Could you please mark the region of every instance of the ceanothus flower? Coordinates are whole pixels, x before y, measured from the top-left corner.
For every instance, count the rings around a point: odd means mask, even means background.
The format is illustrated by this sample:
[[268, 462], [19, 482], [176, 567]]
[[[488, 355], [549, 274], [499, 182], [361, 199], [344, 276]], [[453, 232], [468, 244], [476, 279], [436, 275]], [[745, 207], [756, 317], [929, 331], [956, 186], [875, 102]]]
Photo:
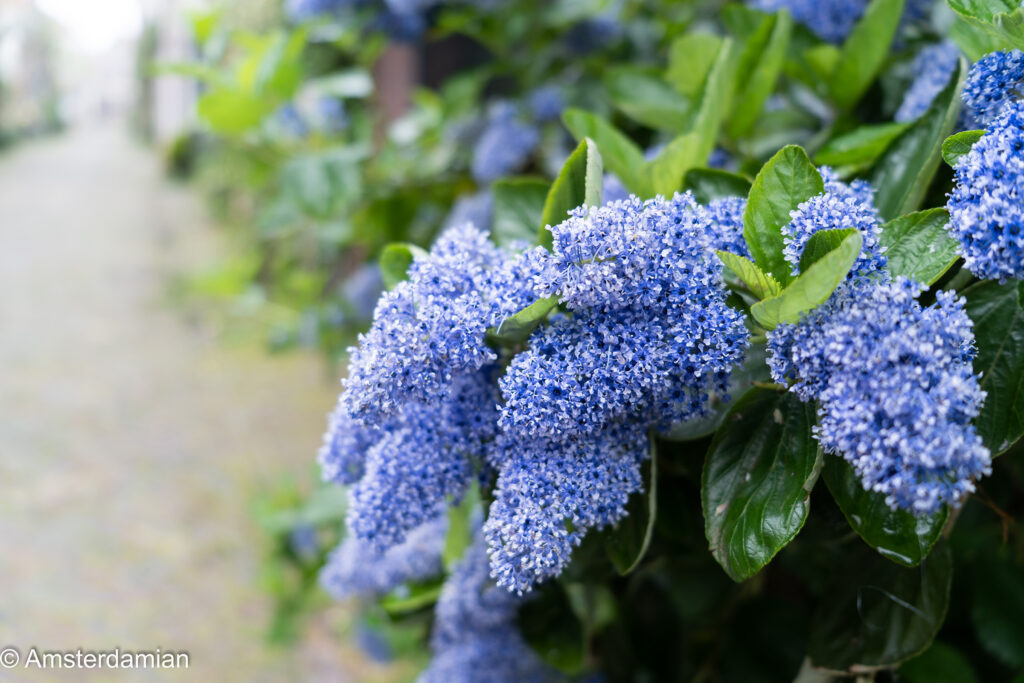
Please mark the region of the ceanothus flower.
[[328, 417], [328, 427], [323, 438], [323, 443], [318, 454], [318, 462], [321, 468], [321, 476], [324, 481], [345, 485], [354, 483], [361, 479], [365, 471], [366, 454], [377, 438], [376, 430], [365, 426], [352, 419], [343, 405], [340, 402]]
[[541, 123], [557, 120], [561, 115], [565, 107], [565, 101], [561, 89], [552, 85], [548, 85], [538, 88], [529, 94], [527, 100], [530, 111], [534, 119]]
[[977, 276], [990, 279], [1024, 278], [1024, 102], [1009, 103], [990, 126], [988, 132], [976, 142], [969, 153], [960, 158], [955, 170], [955, 186], [946, 206], [950, 212], [949, 233], [959, 242], [959, 251], [965, 260], [965, 266]]
[[726, 197], [711, 201], [707, 207], [710, 223], [707, 234], [712, 249], [725, 251], [743, 256], [747, 258], [751, 258], [743, 233], [743, 218], [746, 207], [746, 198], [740, 197]]
[[893, 120], [899, 122], [908, 122], [917, 119], [927, 111], [934, 99], [948, 83], [960, 57], [960, 50], [952, 41], [944, 41], [924, 48], [915, 58], [912, 69], [915, 78], [907, 90]]
[[832, 298], [795, 325], [784, 324], [769, 333], [769, 365], [776, 382], [796, 381], [792, 388], [802, 400], [818, 400], [820, 422], [814, 433], [824, 449], [849, 461], [859, 475], [865, 488], [885, 495], [887, 504], [919, 515], [930, 514], [944, 504], [955, 504], [974, 489], [974, 479], [990, 472], [990, 455], [970, 422], [978, 414], [984, 395], [970, 365], [975, 353], [971, 321], [953, 292], [938, 292], [936, 304], [923, 308], [916, 299], [922, 287], [903, 278], [889, 283], [881, 276], [873, 280], [845, 283]]
[[493, 193], [489, 190], [482, 190], [473, 194], [461, 196], [455, 202], [443, 223], [446, 227], [459, 226], [469, 223], [479, 230], [490, 230], [492, 222], [493, 210]]
[[614, 524], [626, 515], [625, 507], [630, 495], [642, 489], [641, 465], [649, 451], [648, 438], [641, 425], [632, 424], [614, 424], [595, 434], [574, 436], [564, 440], [548, 439], [519, 439], [507, 433], [500, 435], [490, 454], [493, 463], [500, 471], [489, 516], [483, 528], [491, 552], [491, 572], [499, 586], [520, 594], [531, 590], [534, 584], [561, 573], [570, 560], [573, 548], [579, 545], [588, 530]]
[[309, 20], [336, 12], [344, 8], [361, 4], [359, 0], [286, 0], [284, 10], [289, 19], [294, 22], [300, 22]]
[[408, 582], [420, 581], [440, 576], [443, 570], [442, 555], [448, 529], [447, 515], [442, 515], [410, 531], [405, 540], [381, 553], [372, 546], [352, 536], [346, 537], [338, 547], [331, 552], [319, 575], [319, 582], [329, 594], [340, 600], [355, 596], [373, 597], [387, 593]]
[[478, 372], [454, 376], [450, 381], [444, 398], [436, 397], [423, 402], [406, 402], [399, 413], [379, 426], [376, 441], [365, 452], [364, 474], [351, 488], [346, 522], [350, 534], [380, 552], [403, 542], [411, 531], [441, 514], [450, 502], [460, 500], [473, 480], [475, 469], [485, 456], [485, 446], [495, 435], [497, 393], [493, 380], [493, 369], [486, 368]]
[[431, 641], [433, 659], [418, 679], [418, 683], [507, 683], [511, 682], [542, 683], [561, 680], [561, 676], [545, 664], [524, 641], [518, 629], [517, 614], [524, 599], [494, 585], [489, 579], [487, 551], [482, 539], [478, 537], [468, 548], [443, 586], [435, 611], [435, 620]]
[[625, 417], [645, 426], [689, 419], [705, 412], [709, 389], [723, 390], [730, 370], [743, 358], [748, 335], [741, 315], [726, 304], [720, 262], [709, 252], [706, 234], [710, 225], [706, 212], [686, 193], [669, 201], [659, 198], [644, 202], [634, 197], [596, 209], [576, 208], [564, 222], [552, 227], [553, 249], [544, 266], [535, 269], [539, 296], [556, 295], [574, 312], [534, 331], [527, 350], [516, 355], [499, 382], [504, 399], [499, 422], [501, 428], [522, 437], [557, 438], [571, 431], [580, 434], [598, 432], [609, 423]]
[[438, 238], [429, 254], [416, 256], [409, 270], [409, 278], [384, 294], [378, 303], [370, 331], [360, 336], [358, 346], [349, 349], [350, 361], [341, 401], [351, 417], [369, 424], [394, 414], [405, 401], [432, 401], [445, 398], [455, 374], [475, 371], [496, 358], [484, 340], [485, 331], [535, 300], [529, 284], [533, 276], [530, 255], [514, 257], [487, 240], [487, 233], [467, 224], [450, 227]]
[[804, 25], [822, 40], [833, 43], [841, 43], [849, 34], [866, 9], [869, 0], [751, 0], [750, 5], [763, 12], [774, 13], [784, 9], [789, 11], [796, 21]]
[[968, 115], [977, 127], [988, 128], [1008, 103], [1024, 98], [1024, 52], [1014, 51], [994, 52], [986, 55], [971, 67], [962, 95]]
[[474, 149], [471, 164], [471, 172], [474, 179], [481, 183], [489, 183], [522, 168], [527, 162], [540, 141], [540, 135], [536, 128], [519, 120], [513, 107], [507, 103], [501, 103], [492, 110], [484, 130]]
[[863, 277], [879, 271], [885, 267], [884, 247], [880, 244], [881, 224], [877, 210], [873, 204], [873, 190], [867, 181], [856, 180], [849, 184], [841, 182], [830, 168], [822, 167], [821, 172], [825, 185], [825, 192], [802, 203], [791, 214], [791, 222], [783, 227], [785, 259], [791, 264], [793, 276], [799, 274], [799, 262], [805, 246], [812, 235], [820, 231], [853, 228], [859, 231], [863, 238], [861, 254], [851, 271], [850, 278]]
[[604, 203], [612, 203], [628, 199], [631, 194], [618, 177], [612, 173], [605, 173], [603, 179], [603, 184], [602, 199]]
[[565, 35], [565, 43], [570, 52], [579, 56], [583, 56], [599, 50], [610, 48], [621, 39], [624, 33], [622, 25], [618, 17], [613, 14], [605, 13], [574, 23]]

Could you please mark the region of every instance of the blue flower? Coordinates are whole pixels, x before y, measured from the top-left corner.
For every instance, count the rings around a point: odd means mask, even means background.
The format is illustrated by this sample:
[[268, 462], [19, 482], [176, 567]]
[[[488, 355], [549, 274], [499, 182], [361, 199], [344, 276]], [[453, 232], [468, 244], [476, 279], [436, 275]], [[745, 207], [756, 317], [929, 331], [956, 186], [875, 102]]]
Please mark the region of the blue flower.
[[607, 50], [622, 38], [624, 32], [622, 25], [617, 17], [612, 14], [602, 14], [574, 23], [566, 34], [565, 43], [571, 53], [580, 56], [584, 56], [599, 50]]
[[377, 438], [376, 430], [360, 424], [350, 417], [345, 407], [340, 402], [328, 418], [328, 427], [323, 439], [323, 444], [319, 450], [318, 459], [323, 480], [339, 484], [351, 484], [361, 479], [365, 471], [366, 453]]
[[628, 199], [631, 194], [617, 176], [611, 173], [605, 173], [603, 179], [603, 184], [602, 199], [604, 203], [612, 203]]
[[315, 106], [317, 125], [320, 130], [329, 133], [337, 133], [346, 129], [349, 123], [344, 103], [340, 98], [324, 96], [316, 100]]
[[284, 10], [289, 19], [294, 22], [301, 22], [337, 12], [344, 8], [360, 4], [359, 0], [286, 0]]
[[802, 203], [791, 214], [792, 221], [783, 228], [785, 258], [791, 264], [793, 276], [799, 274], [799, 261], [807, 242], [814, 233], [824, 230], [855, 228], [864, 237], [861, 255], [851, 271], [850, 278], [863, 277], [882, 270], [885, 266], [884, 247], [880, 244], [881, 224], [877, 210], [873, 205], [873, 189], [866, 181], [856, 180], [848, 185], [840, 181], [831, 169], [823, 167], [821, 171], [825, 186], [825, 192]]
[[938, 292], [937, 303], [924, 309], [916, 300], [921, 286], [904, 279], [887, 283], [884, 279], [846, 284], [827, 302], [795, 325], [782, 324], [769, 334], [769, 364], [776, 382], [797, 381], [792, 388], [803, 400], [818, 400], [820, 422], [814, 433], [825, 450], [849, 460], [867, 489], [884, 494], [888, 505], [921, 515], [932, 513], [944, 504], [956, 504], [974, 489], [974, 479], [990, 472], [990, 456], [970, 422], [977, 414], [985, 396], [971, 367], [974, 351], [971, 323], [954, 292]]
[[403, 542], [383, 552], [353, 536], [346, 537], [338, 547], [332, 551], [319, 575], [320, 583], [327, 592], [338, 600], [356, 596], [373, 597], [387, 593], [408, 582], [421, 581], [442, 575], [442, 555], [448, 528], [447, 515], [442, 515], [411, 531]]
[[309, 135], [309, 127], [305, 120], [294, 105], [290, 103], [282, 106], [276, 111], [273, 117], [273, 125], [285, 135], [289, 137], [301, 139]]
[[990, 279], [1024, 278], [1024, 102], [1013, 102], [1005, 106], [1002, 113], [990, 126], [988, 131], [958, 163], [955, 172], [955, 186], [947, 205], [950, 214], [949, 233], [959, 242], [959, 252], [964, 258], [966, 267], [977, 276]]
[[465, 195], [458, 198], [443, 223], [445, 227], [460, 226], [467, 223], [473, 225], [477, 230], [489, 231], [492, 223], [493, 207], [493, 193], [489, 190], [482, 190], [470, 195]]
[[908, 122], [916, 119], [925, 113], [938, 93], [947, 85], [960, 57], [959, 48], [949, 40], [926, 47], [915, 58], [912, 69], [915, 78], [907, 90], [894, 118], [897, 122]]
[[962, 95], [968, 114], [977, 127], [989, 128], [1007, 103], [1024, 98], [1024, 52], [1014, 50], [987, 54], [971, 67]]
[[562, 679], [559, 675], [540, 660], [524, 641], [517, 628], [517, 614], [523, 599], [494, 585], [488, 577], [488, 559], [484, 543], [479, 538], [471, 544], [445, 584], [435, 610], [435, 619], [431, 643], [434, 658], [418, 679], [419, 683], [506, 683], [511, 682], [540, 683]]
[[489, 117], [485, 128], [473, 151], [471, 170], [473, 178], [479, 183], [488, 183], [520, 170], [527, 162], [540, 141], [540, 135], [536, 128], [517, 119], [515, 109], [505, 103], [494, 109]]
[[707, 207], [710, 223], [707, 232], [712, 249], [721, 250], [751, 258], [743, 233], [743, 218], [746, 207], [746, 199], [741, 197], [727, 197], [711, 201]]
[[642, 428], [632, 424], [628, 426], [612, 425], [597, 434], [560, 440], [548, 439], [517, 439], [506, 434], [500, 437], [489, 455], [500, 472], [484, 532], [490, 548], [492, 573], [499, 586], [519, 594], [529, 591], [537, 583], [560, 574], [571, 559], [572, 549], [579, 544], [588, 530], [613, 524], [626, 515], [625, 507], [630, 495], [642, 489], [641, 466], [649, 451], [648, 439]]
[[530, 93], [527, 99], [529, 108], [534, 119], [541, 123], [557, 120], [565, 107], [565, 101], [561, 89], [555, 86], [547, 85], [539, 88]]
[[840, 43], [846, 38], [862, 15], [868, 4], [868, 0], [751, 0], [749, 4], [753, 7], [764, 12], [773, 13], [784, 9], [789, 11], [797, 22], [802, 23], [821, 39], [828, 42]]

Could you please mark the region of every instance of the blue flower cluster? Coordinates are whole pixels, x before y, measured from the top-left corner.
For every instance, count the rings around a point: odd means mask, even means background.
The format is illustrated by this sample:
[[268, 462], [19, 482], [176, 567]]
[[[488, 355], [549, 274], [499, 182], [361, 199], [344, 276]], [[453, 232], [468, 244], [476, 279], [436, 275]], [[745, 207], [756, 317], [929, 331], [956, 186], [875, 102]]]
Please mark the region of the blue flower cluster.
[[894, 118], [898, 122], [908, 122], [916, 119], [925, 113], [938, 93], [947, 85], [960, 57], [959, 48], [949, 40], [925, 47], [915, 58], [912, 69], [915, 78], [907, 90]]
[[540, 141], [540, 132], [533, 126], [519, 119], [515, 108], [511, 104], [502, 102], [493, 107], [488, 117], [485, 128], [474, 149], [471, 164], [471, 174], [478, 183], [489, 183], [522, 168], [527, 162]]
[[989, 53], [971, 67], [962, 95], [968, 115], [976, 127], [988, 128], [996, 119], [1006, 104], [1024, 98], [1024, 52], [1013, 50], [1012, 51]]
[[472, 194], [464, 195], [458, 198], [443, 223], [445, 227], [461, 226], [468, 223], [480, 230], [489, 230], [492, 224], [493, 208], [493, 193], [489, 190], [482, 190]]
[[820, 170], [825, 184], [825, 192], [802, 203], [791, 214], [791, 222], [783, 228], [785, 258], [791, 264], [793, 276], [799, 274], [799, 261], [807, 242], [813, 234], [823, 230], [855, 228], [860, 232], [863, 238], [862, 252], [851, 272], [850, 278], [867, 276], [884, 268], [886, 261], [880, 241], [881, 224], [877, 210], [873, 204], [873, 188], [865, 180], [856, 180], [849, 184], [841, 182], [832, 169], [823, 166]]
[[565, 43], [570, 53], [579, 56], [584, 56], [599, 50], [606, 49], [622, 38], [624, 31], [616, 12], [602, 14], [576, 22], [568, 30], [565, 37]]
[[487, 234], [466, 223], [448, 228], [436, 242], [429, 255], [417, 257], [409, 270], [409, 279], [383, 295], [378, 304], [371, 329], [359, 338], [359, 346], [349, 349], [349, 370], [341, 400], [348, 414], [363, 422], [376, 422], [389, 416], [408, 400], [430, 401], [445, 398], [456, 374], [475, 371], [497, 358], [485, 342], [485, 331], [532, 302], [530, 257], [515, 258], [488, 241]]
[[327, 592], [338, 600], [356, 596], [375, 596], [387, 593], [409, 582], [421, 581], [442, 575], [442, 555], [448, 529], [447, 515], [442, 515], [411, 531], [404, 541], [382, 552], [354, 536], [347, 537], [330, 555], [319, 576], [320, 583]]
[[881, 276], [874, 280], [844, 284], [830, 300], [795, 325], [784, 324], [769, 333], [769, 364], [776, 382], [796, 381], [792, 388], [803, 400], [817, 400], [821, 422], [814, 432], [825, 450], [850, 461], [867, 489], [885, 494], [887, 504], [921, 515], [932, 513], [944, 504], [955, 504], [974, 489], [973, 479], [990, 472], [990, 455], [969, 421], [977, 415], [984, 396], [970, 365], [974, 355], [972, 326], [961, 301], [951, 292], [939, 292], [937, 303], [924, 309], [916, 299], [922, 288], [903, 278], [891, 283]]
[[566, 105], [562, 90], [556, 86], [548, 85], [539, 88], [530, 93], [527, 99], [529, 110], [536, 121], [542, 123], [557, 120], [561, 115]]
[[[750, 0], [750, 5], [764, 12], [773, 13], [784, 9], [789, 11], [797, 21], [803, 24], [822, 40], [837, 44], [843, 42], [850, 33], [867, 8], [870, 0]], [[923, 21], [930, 13], [935, 0], [907, 0], [901, 19], [900, 32], [908, 26]]]
[[295, 22], [306, 21], [336, 12], [344, 8], [357, 5], [360, 0], [286, 0], [284, 10], [289, 19]]
[[485, 544], [479, 538], [471, 544], [445, 584], [435, 610], [435, 621], [431, 643], [434, 656], [429, 666], [420, 676], [419, 683], [503, 683], [510, 681], [537, 683], [560, 680], [560, 676], [541, 661], [519, 634], [516, 621], [522, 598], [492, 584], [489, 579], [488, 557]]
[[1003, 112], [990, 124], [988, 131], [956, 165], [955, 184], [947, 205], [950, 215], [949, 232], [958, 241], [960, 254], [964, 257], [966, 267], [977, 276], [990, 279], [1024, 278], [1024, 102], [1013, 102], [1004, 106]]
[[708, 236], [711, 248], [728, 252], [751, 258], [749, 250], [743, 235], [743, 218], [746, 207], [746, 199], [741, 197], [727, 197], [711, 201], [707, 207], [710, 223], [708, 227]]

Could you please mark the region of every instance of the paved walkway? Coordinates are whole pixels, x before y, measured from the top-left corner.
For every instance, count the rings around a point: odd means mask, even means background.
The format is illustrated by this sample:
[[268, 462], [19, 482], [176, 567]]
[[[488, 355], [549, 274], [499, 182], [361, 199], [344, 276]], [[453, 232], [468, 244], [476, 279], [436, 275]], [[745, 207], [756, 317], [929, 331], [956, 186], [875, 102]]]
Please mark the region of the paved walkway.
[[[270, 359], [258, 348], [227, 350], [212, 331], [163, 305], [167, 273], [209, 257], [213, 234], [191, 193], [163, 180], [154, 157], [110, 126], [27, 144], [0, 156], [0, 544], [0, 646], [103, 649], [114, 647], [190, 651], [191, 671], [151, 674], [151, 680], [256, 681], [349, 680], [367, 675], [361, 664], [334, 661], [353, 656], [330, 634], [314, 633], [303, 646], [282, 653], [262, 641], [269, 606], [259, 585], [260, 535], [252, 516], [254, 493], [283, 477], [307, 481], [325, 417], [337, 391], [315, 356], [295, 354]], [[95, 680], [150, 680], [140, 672], [97, 673]], [[49, 677], [0, 670], [0, 680], [41, 680]], [[82, 679], [70, 671], [58, 680]]]

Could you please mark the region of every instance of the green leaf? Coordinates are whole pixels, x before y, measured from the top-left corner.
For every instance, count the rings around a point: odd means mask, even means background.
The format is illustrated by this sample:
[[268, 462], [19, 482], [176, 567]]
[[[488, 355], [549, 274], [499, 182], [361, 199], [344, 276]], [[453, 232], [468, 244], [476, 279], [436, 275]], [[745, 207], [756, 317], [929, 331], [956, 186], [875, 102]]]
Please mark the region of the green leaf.
[[728, 197], [747, 197], [751, 187], [751, 182], [747, 177], [719, 169], [698, 168], [687, 171], [684, 180], [684, 189], [692, 191], [698, 203], [707, 204], [715, 200]]
[[784, 285], [789, 282], [791, 268], [783, 255], [783, 241], [782, 228], [791, 221], [790, 213], [810, 197], [823, 193], [824, 185], [820, 175], [802, 148], [792, 145], [783, 148], [764, 165], [753, 182], [749, 195], [744, 217], [744, 237], [757, 265]]
[[1009, 43], [1003, 38], [992, 33], [983, 26], [972, 23], [960, 16], [954, 14], [954, 20], [947, 31], [949, 38], [954, 41], [970, 62], [977, 62], [985, 55], [992, 52], [1011, 49]]
[[809, 511], [809, 497], [821, 466], [820, 451], [811, 434], [815, 409], [788, 392], [754, 388], [734, 405], [714, 439], [705, 460], [701, 493], [706, 533], [712, 554], [733, 580], [742, 581], [756, 574], [778, 551], [792, 540], [802, 527]]
[[677, 39], [670, 45], [666, 80], [674, 86], [676, 90], [685, 96], [695, 99], [700, 93], [713, 63], [722, 46], [723, 39], [717, 35], [697, 33], [687, 33]]
[[865, 490], [853, 467], [841, 457], [829, 456], [824, 466], [822, 476], [833, 497], [852, 528], [865, 542], [891, 561], [909, 567], [917, 566], [927, 556], [938, 539], [947, 518], [948, 510], [944, 507], [933, 515], [918, 517], [904, 510], [893, 510], [886, 504], [884, 495], [873, 491]]
[[551, 187], [543, 204], [543, 208], [540, 218], [538, 243], [550, 250], [553, 237], [548, 227], [556, 225], [565, 220], [572, 209], [582, 205], [592, 206], [600, 206], [603, 186], [602, 158], [594, 141], [585, 136], [565, 163]]
[[617, 176], [629, 190], [643, 197], [651, 196], [648, 180], [644, 171], [645, 161], [641, 149], [629, 138], [607, 121], [591, 113], [579, 109], [569, 108], [563, 114], [563, 122], [577, 140], [581, 142], [589, 137], [596, 143], [605, 167]]
[[839, 166], [856, 166], [872, 163], [893, 140], [910, 126], [909, 122], [891, 122], [864, 126], [828, 141], [815, 156], [815, 162], [820, 165]]
[[647, 472], [647, 483], [646, 490], [632, 495], [627, 505], [627, 516], [618, 522], [607, 534], [605, 541], [605, 548], [607, 555], [621, 575], [628, 575], [638, 567], [646, 554], [651, 542], [657, 515], [657, 439], [650, 438], [650, 457], [644, 468]]
[[646, 70], [634, 67], [618, 67], [610, 70], [604, 79], [611, 100], [617, 108], [627, 116], [642, 124], [658, 130], [666, 130], [678, 133], [684, 131], [690, 119], [690, 103], [664, 80]]
[[435, 604], [440, 596], [442, 587], [440, 583], [432, 583], [424, 585], [414, 586], [407, 592], [395, 592], [383, 598], [380, 602], [381, 607], [391, 616], [401, 616], [424, 609]]
[[700, 136], [696, 133], [689, 133], [677, 137], [660, 152], [657, 157], [645, 165], [645, 169], [649, 177], [649, 182], [653, 193], [668, 196], [680, 190], [687, 171], [705, 162], [707, 156], [701, 157], [705, 146]]
[[858, 231], [853, 228], [839, 229], [822, 230], [814, 234], [807, 240], [799, 261], [799, 272], [806, 272], [811, 266], [829, 253], [840, 247], [845, 239]]
[[957, 260], [957, 243], [945, 231], [950, 217], [944, 207], [904, 215], [883, 225], [880, 241], [886, 252], [888, 270], [895, 276], [903, 276], [928, 286], [934, 284]]
[[945, 643], [937, 641], [923, 654], [908, 661], [899, 667], [899, 680], [908, 683], [977, 683], [977, 678], [968, 659], [957, 649]]
[[200, 118], [216, 132], [229, 135], [239, 134], [250, 130], [261, 124], [273, 111], [273, 105], [258, 96], [233, 90], [217, 89], [203, 94], [199, 99], [197, 108]]
[[970, 130], [957, 133], [947, 138], [942, 145], [942, 157], [948, 165], [955, 168], [961, 157], [969, 153], [975, 143], [985, 134], [986, 130]]
[[1010, 0], [949, 0], [949, 5], [969, 23], [988, 32], [995, 37], [1016, 49], [1024, 49], [1024, 13], [1019, 5]]
[[492, 187], [493, 199], [492, 235], [495, 242], [503, 246], [522, 240], [532, 243], [538, 238], [538, 226], [542, 224], [542, 219], [546, 202], [551, 186], [546, 180], [535, 178], [509, 178], [496, 181]]
[[558, 303], [558, 296], [551, 296], [537, 301], [505, 319], [497, 329], [491, 327], [488, 331], [488, 337], [497, 343], [512, 346], [520, 344], [526, 341], [535, 328], [541, 324], [548, 314]]
[[887, 220], [917, 210], [940, 163], [941, 143], [954, 129], [960, 108], [960, 93], [963, 86], [966, 69], [966, 64], [962, 58], [958, 66], [951, 75], [949, 83], [935, 98], [927, 111], [909, 128], [893, 141], [876, 163], [870, 175], [872, 186], [876, 189], [875, 204], [883, 218]]
[[407, 278], [407, 271], [416, 256], [424, 256], [428, 253], [416, 245], [405, 243], [391, 243], [384, 247], [379, 258], [379, 263], [385, 287], [391, 289], [400, 282]]
[[700, 105], [694, 118], [690, 133], [696, 136], [696, 147], [693, 154], [696, 161], [691, 166], [703, 165], [714, 148], [722, 125], [732, 106], [735, 76], [739, 59], [739, 50], [732, 39], [726, 38], [722, 43], [715, 60], [712, 65], [700, 97]]
[[725, 266], [731, 270], [748, 288], [758, 299], [763, 299], [776, 296], [782, 292], [782, 288], [772, 276], [761, 271], [753, 262], [742, 256], [719, 250], [716, 254]]
[[757, 119], [765, 102], [774, 90], [776, 82], [783, 68], [792, 28], [792, 20], [788, 12], [782, 11], [777, 14], [769, 16], [758, 33], [764, 30], [767, 40], [760, 40], [758, 35], [752, 36], [742, 56], [738, 73], [748, 77], [737, 86], [738, 95], [736, 101], [738, 105], [734, 109], [726, 127], [727, 134], [732, 138], [740, 138], [748, 132]]
[[882, 557], [868, 548], [849, 548], [842, 553], [832, 579], [812, 617], [808, 650], [813, 665], [833, 671], [859, 673], [890, 667], [920, 654], [928, 648], [942, 625], [947, 611], [952, 574], [952, 555], [947, 543], [939, 543], [917, 568], [904, 568]]
[[830, 87], [833, 100], [843, 109], [851, 108], [864, 94], [884, 64], [903, 12], [904, 0], [872, 0], [842, 46], [839, 58], [828, 82]]
[[473, 535], [472, 516], [480, 501], [479, 491], [475, 485], [471, 485], [458, 505], [449, 506], [448, 515], [449, 526], [442, 555], [443, 563], [446, 571], [450, 573], [455, 565], [462, 557], [472, 541]]
[[518, 625], [524, 639], [543, 661], [565, 674], [576, 674], [582, 670], [586, 653], [584, 628], [575, 614], [572, 603], [562, 583], [558, 581], [547, 581], [535, 590], [532, 599], [524, 602], [518, 613]]
[[973, 366], [975, 373], [980, 375], [980, 386], [987, 394], [979, 416], [973, 421], [986, 446], [996, 455], [1004, 452], [1024, 434], [1024, 312], [1018, 304], [1017, 282], [1002, 284], [993, 281], [979, 282], [965, 290], [966, 310], [973, 322], [977, 353]]
[[796, 323], [802, 314], [815, 308], [825, 301], [845, 278], [860, 254], [862, 238], [859, 232], [854, 232], [843, 240], [839, 247], [822, 257], [801, 274], [777, 296], [760, 301], [751, 307], [751, 314], [757, 322], [767, 329], [772, 330], [781, 322]]
[[974, 564], [972, 569], [970, 617], [978, 637], [978, 641], [989, 652], [1005, 665], [1014, 669], [1024, 668], [1024, 584], [1020, 579], [1020, 570], [1018, 566], [997, 555], [989, 555]]

